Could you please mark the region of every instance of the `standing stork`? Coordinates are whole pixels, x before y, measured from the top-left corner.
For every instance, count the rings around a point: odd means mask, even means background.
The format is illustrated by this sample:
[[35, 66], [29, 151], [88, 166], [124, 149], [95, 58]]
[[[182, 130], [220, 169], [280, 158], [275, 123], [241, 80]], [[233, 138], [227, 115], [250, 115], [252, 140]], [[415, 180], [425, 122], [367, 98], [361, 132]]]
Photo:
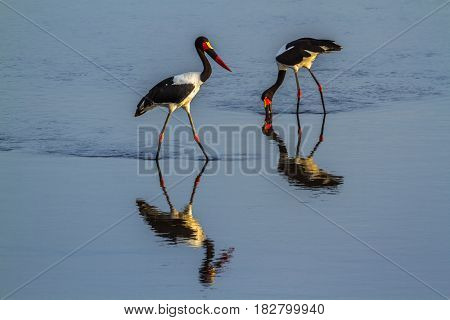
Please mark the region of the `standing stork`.
[[164, 139], [164, 133], [169, 120], [174, 111], [182, 107], [188, 115], [195, 141], [197, 142], [207, 160], [209, 159], [196, 131], [190, 109], [190, 103], [199, 91], [202, 84], [206, 82], [211, 75], [212, 69], [205, 53], [215, 60], [222, 67], [231, 72], [231, 70], [216, 53], [206, 37], [200, 36], [195, 41], [195, 47], [203, 65], [203, 72], [191, 72], [185, 73], [168, 78], [160, 82], [151, 89], [146, 96], [142, 98], [137, 106], [135, 118], [158, 106], [166, 107], [169, 111], [160, 134], [158, 148], [156, 158], [158, 161], [161, 145]]
[[272, 102], [273, 96], [284, 80], [287, 69], [292, 68], [295, 75], [297, 90], [297, 120], [299, 131], [301, 130], [299, 116], [299, 105], [302, 94], [298, 78], [298, 70], [305, 67], [309, 72], [316, 83], [320, 94], [323, 109], [323, 113], [326, 114], [326, 112], [322, 90], [322, 87], [311, 69], [312, 64], [319, 54], [335, 51], [340, 51], [343, 47], [330, 40], [319, 40], [311, 38], [301, 38], [284, 45], [277, 54], [276, 59], [278, 67], [278, 76], [276, 82], [271, 87], [264, 91], [261, 97], [264, 104], [266, 115], [266, 129], [271, 128]]

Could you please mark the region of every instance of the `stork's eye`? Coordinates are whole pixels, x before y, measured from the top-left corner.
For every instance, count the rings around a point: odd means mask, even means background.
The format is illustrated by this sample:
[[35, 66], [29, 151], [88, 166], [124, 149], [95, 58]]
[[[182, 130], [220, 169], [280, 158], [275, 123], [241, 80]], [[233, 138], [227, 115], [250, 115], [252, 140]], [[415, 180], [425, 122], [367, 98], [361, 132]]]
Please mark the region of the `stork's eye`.
[[204, 51], [207, 50], [211, 49], [212, 50], [213, 48], [210, 43], [209, 41], [204, 41], [206, 42], [203, 42], [202, 46]]

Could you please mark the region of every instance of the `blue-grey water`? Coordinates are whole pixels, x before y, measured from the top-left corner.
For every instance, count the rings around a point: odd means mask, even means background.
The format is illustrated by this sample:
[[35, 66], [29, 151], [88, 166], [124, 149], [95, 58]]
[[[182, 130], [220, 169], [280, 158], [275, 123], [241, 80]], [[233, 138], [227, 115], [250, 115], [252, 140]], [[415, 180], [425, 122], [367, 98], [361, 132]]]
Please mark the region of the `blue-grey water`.
[[[14, 299], [213, 298], [298, 299], [438, 299], [450, 296], [449, 215], [450, 142], [449, 129], [450, 46], [448, 39], [450, 4], [418, 22], [445, 1], [393, 2], [345, 1], [335, 5], [325, 1], [229, 1], [226, 5], [208, 1], [185, 2], [53, 1], [1, 1], [0, 6], [0, 210], [0, 297]], [[138, 126], [151, 125], [161, 127], [165, 114], [158, 109], [137, 119], [132, 116], [140, 96], [158, 81], [170, 75], [202, 69], [192, 43], [197, 35], [206, 35], [226, 63], [234, 70], [231, 74], [214, 65], [214, 73], [191, 105], [197, 126], [248, 125], [257, 133], [255, 148], [242, 150], [238, 141], [230, 149], [223, 139], [215, 142], [205, 137], [216, 159], [207, 165], [189, 205], [195, 179], [202, 165], [200, 153], [193, 143], [168, 134], [162, 165], [167, 195], [163, 192], [154, 162], [138, 160]], [[328, 114], [325, 129], [325, 138], [311, 158], [307, 158], [317, 140], [322, 119], [319, 96], [310, 75], [302, 71], [300, 81], [304, 95], [301, 106], [305, 137], [300, 157], [295, 158], [295, 135], [285, 129], [295, 124], [295, 80], [291, 73], [273, 100], [278, 136], [265, 136], [259, 131], [264, 115], [260, 94], [275, 81], [277, 69], [273, 58], [283, 43], [304, 36], [333, 39], [345, 48], [341, 52], [318, 57], [313, 69], [324, 84]], [[181, 161], [194, 163], [197, 169], [185, 175], [170, 170]], [[170, 127], [187, 123], [187, 116], [179, 110]], [[246, 163], [270, 170], [249, 174], [244, 169]], [[285, 173], [289, 165], [303, 169], [295, 176]], [[146, 165], [151, 174], [137, 174]], [[56, 262], [61, 262], [39, 276], [35, 276]]]

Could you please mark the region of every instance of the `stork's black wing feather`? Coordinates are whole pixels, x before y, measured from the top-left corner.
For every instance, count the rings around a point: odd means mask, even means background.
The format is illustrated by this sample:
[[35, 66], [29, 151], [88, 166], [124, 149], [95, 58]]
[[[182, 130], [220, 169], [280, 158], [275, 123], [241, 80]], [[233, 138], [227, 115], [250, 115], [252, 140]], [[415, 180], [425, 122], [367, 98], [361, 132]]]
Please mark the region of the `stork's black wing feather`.
[[146, 99], [151, 101], [156, 104], [165, 103], [181, 103], [195, 88], [194, 84], [174, 84], [174, 77], [170, 77], [162, 81], [153, 87], [146, 96]]
[[321, 53], [331, 51], [340, 51], [342, 47], [331, 40], [318, 39], [308, 38], [302, 38], [291, 42], [286, 45], [286, 49], [290, 47], [294, 47], [298, 49], [311, 51], [312, 52]]
[[277, 56], [276, 59], [279, 62], [285, 65], [291, 66], [299, 64], [306, 57], [312, 56], [309, 52], [314, 53], [321, 53], [333, 51], [337, 51], [341, 50], [341, 46], [337, 45], [334, 41], [328, 40], [319, 40], [311, 38], [302, 38], [291, 42], [285, 45], [286, 51]]
[[310, 55], [309, 53], [303, 50], [297, 50], [295, 47], [289, 50], [288, 50], [281, 54], [276, 57], [276, 61], [282, 64], [289, 66], [293, 66], [299, 64], [305, 57], [309, 57]]

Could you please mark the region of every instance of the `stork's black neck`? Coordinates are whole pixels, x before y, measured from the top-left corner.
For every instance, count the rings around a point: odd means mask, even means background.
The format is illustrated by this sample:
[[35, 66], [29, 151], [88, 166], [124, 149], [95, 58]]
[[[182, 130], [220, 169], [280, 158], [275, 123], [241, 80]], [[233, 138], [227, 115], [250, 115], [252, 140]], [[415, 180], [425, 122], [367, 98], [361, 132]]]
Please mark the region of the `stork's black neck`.
[[212, 69], [208, 59], [207, 58], [204, 51], [202, 49], [198, 48], [196, 48], [196, 49], [201, 60], [204, 68], [201, 74], [200, 75], [200, 79], [202, 82], [206, 82], [208, 80], [212, 73]]
[[278, 74], [277, 79], [274, 85], [273, 85], [265, 91], [264, 92], [262, 98], [266, 97], [272, 100], [273, 96], [283, 82], [286, 74], [286, 70], [279, 70]]

